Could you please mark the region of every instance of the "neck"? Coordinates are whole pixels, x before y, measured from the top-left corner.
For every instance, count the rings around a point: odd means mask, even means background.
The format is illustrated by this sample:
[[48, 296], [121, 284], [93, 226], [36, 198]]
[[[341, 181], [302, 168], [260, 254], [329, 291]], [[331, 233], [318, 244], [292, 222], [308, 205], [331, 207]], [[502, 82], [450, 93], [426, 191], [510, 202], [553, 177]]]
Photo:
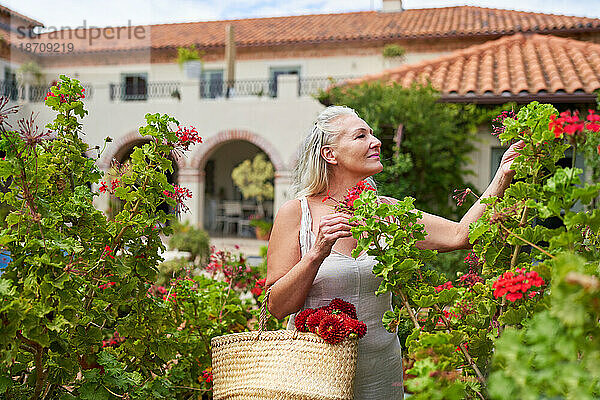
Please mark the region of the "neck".
[[[347, 175], [341, 176], [336, 176], [332, 174], [329, 181], [329, 191], [328, 195], [333, 198], [339, 200], [343, 198], [348, 194], [348, 190], [355, 186], [359, 181], [366, 179], [365, 177], [360, 177]], [[323, 194], [327, 196], [327, 193]]]

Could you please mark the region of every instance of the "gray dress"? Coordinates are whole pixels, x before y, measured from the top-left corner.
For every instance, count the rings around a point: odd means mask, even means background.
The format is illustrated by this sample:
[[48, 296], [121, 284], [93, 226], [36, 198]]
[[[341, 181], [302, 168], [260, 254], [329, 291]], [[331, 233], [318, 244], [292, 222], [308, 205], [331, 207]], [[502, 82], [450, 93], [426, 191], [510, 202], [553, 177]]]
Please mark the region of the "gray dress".
[[[359, 340], [358, 359], [354, 395], [355, 400], [394, 400], [403, 398], [403, 375], [401, 350], [397, 334], [387, 332], [381, 321], [384, 312], [391, 309], [391, 293], [375, 296], [375, 292], [382, 281], [371, 272], [375, 262], [375, 258], [364, 253], [355, 259], [333, 250], [330, 255], [323, 261], [316, 276], [303, 308], [316, 308], [327, 304], [334, 298], [340, 298], [355, 305], [359, 319], [367, 324], [367, 334]], [[312, 219], [306, 198], [301, 198], [302, 216], [300, 230], [300, 245], [303, 257], [314, 244], [315, 236], [312, 230]], [[289, 319], [287, 329], [294, 329], [294, 314]]]

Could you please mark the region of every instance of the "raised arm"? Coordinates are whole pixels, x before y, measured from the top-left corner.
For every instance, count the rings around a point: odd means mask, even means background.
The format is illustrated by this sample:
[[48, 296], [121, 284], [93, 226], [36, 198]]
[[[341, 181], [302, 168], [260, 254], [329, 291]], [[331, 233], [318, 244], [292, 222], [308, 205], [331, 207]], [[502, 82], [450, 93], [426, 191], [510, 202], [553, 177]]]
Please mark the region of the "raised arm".
[[[432, 249], [442, 252], [446, 252], [470, 247], [468, 239], [469, 229], [469, 225], [481, 217], [486, 207], [478, 199], [463, 217], [460, 222], [451, 221], [441, 217], [425, 213], [423, 213], [423, 217], [420, 222], [424, 224], [428, 235], [424, 241], [417, 243], [417, 247]], [[512, 162], [519, 155], [518, 151], [524, 146], [524, 142], [518, 142], [510, 147], [504, 154], [499, 168], [490, 184], [480, 198], [486, 198], [492, 196], [502, 196], [505, 190], [509, 186], [515, 172], [511, 169]]]
[[280, 208], [275, 219], [269, 243], [267, 255], [267, 270], [266, 287], [272, 286], [269, 301], [268, 308], [272, 315], [280, 319], [301, 309], [310, 291], [315, 277], [322, 262], [330, 253], [333, 246], [338, 238], [351, 236], [351, 226], [348, 222], [348, 216], [339, 213], [335, 213], [324, 216], [320, 221], [318, 233], [313, 247], [302, 258], [299, 243], [299, 235], [301, 215], [300, 204], [298, 200], [290, 200]]

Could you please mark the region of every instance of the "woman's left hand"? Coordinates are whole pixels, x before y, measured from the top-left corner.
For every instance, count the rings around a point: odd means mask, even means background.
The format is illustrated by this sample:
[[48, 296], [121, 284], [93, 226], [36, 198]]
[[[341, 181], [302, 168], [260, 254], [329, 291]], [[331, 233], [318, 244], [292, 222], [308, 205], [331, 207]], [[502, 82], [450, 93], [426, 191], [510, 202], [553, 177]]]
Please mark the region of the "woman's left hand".
[[500, 170], [504, 173], [502, 174], [513, 176], [515, 172], [511, 168], [513, 162], [516, 157], [521, 154], [518, 152], [525, 146], [525, 142], [521, 140], [511, 145], [504, 154], [501, 161], [500, 166]]

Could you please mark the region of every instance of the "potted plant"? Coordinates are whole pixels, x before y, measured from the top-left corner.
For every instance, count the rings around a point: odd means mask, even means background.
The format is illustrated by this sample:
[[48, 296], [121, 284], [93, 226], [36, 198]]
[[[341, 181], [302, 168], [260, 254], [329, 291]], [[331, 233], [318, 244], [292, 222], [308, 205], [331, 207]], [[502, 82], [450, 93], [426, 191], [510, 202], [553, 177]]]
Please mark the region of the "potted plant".
[[202, 56], [205, 53], [196, 49], [195, 45], [192, 45], [188, 47], [177, 47], [177, 62], [188, 78], [200, 78], [202, 70]]
[[257, 212], [253, 217], [250, 224], [256, 228], [257, 237], [266, 230], [266, 239], [273, 224], [265, 219], [264, 201], [273, 199], [274, 195], [274, 188], [271, 182], [274, 176], [274, 169], [272, 164], [262, 153], [255, 156], [253, 160], [248, 159], [239, 164], [232, 172], [231, 176], [234, 183], [240, 190], [244, 199], [255, 199], [257, 203]]
[[383, 47], [382, 55], [384, 59], [384, 68], [393, 68], [399, 66], [404, 60], [406, 54], [406, 50], [402, 46], [395, 44], [388, 44]]
[[254, 215], [250, 216], [250, 222], [249, 224], [255, 228], [256, 238], [260, 240], [268, 240], [270, 236], [271, 230], [273, 226], [273, 223], [264, 219], [262, 219]]

